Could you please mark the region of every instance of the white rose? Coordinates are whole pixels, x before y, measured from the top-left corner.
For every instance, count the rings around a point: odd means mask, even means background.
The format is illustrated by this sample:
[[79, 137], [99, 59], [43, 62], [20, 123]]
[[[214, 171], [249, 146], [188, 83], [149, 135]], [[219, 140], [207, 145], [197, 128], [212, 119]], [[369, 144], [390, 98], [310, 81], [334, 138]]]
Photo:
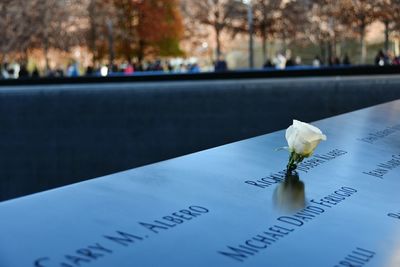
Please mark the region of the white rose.
[[309, 157], [313, 152], [318, 145], [322, 140], [326, 140], [328, 138], [318, 128], [307, 123], [302, 122], [297, 120], [293, 120], [293, 124], [287, 129], [285, 135], [290, 151], [295, 153], [304, 157]]

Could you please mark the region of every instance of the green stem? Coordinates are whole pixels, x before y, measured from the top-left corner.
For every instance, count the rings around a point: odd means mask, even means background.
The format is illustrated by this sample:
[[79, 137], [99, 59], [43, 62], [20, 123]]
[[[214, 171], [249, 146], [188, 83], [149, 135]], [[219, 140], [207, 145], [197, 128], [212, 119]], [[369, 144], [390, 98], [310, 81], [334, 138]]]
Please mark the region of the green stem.
[[298, 164], [302, 161], [303, 161], [304, 157], [304, 156], [298, 154], [293, 151], [293, 152], [290, 153], [289, 161], [287, 165], [287, 171], [290, 172], [296, 169]]

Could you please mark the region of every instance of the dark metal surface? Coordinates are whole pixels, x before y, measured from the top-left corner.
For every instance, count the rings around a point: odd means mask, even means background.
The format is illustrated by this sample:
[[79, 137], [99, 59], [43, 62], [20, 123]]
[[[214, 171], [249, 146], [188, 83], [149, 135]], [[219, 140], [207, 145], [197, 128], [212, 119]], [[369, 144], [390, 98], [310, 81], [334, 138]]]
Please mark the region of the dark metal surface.
[[330, 77], [230, 80], [139, 83], [123, 83], [48, 85], [5, 87], [0, 91], [0, 201], [42, 191], [156, 162], [283, 129], [295, 118], [304, 121], [313, 121], [400, 98], [400, 76], [392, 75], [374, 76]]
[[[45, 266], [96, 266], [100, 267], [163, 266], [317, 266], [353, 266], [345, 264], [350, 261], [354, 266], [385, 267], [400, 267], [400, 218], [400, 198], [398, 193], [400, 170], [400, 100], [390, 103], [319, 121], [315, 123], [327, 136], [328, 140], [320, 144], [314, 156], [299, 167], [299, 179], [288, 184], [271, 182], [270, 176], [283, 170], [287, 161], [287, 152], [274, 150], [285, 145], [284, 131], [280, 131], [162, 162], [10, 201], [0, 203], [0, 267]], [[304, 201], [304, 205], [293, 205], [285, 209], [299, 199]], [[265, 186], [255, 186], [264, 176]], [[150, 227], [144, 223], [158, 225], [158, 227]], [[267, 231], [271, 241], [266, 241]]]

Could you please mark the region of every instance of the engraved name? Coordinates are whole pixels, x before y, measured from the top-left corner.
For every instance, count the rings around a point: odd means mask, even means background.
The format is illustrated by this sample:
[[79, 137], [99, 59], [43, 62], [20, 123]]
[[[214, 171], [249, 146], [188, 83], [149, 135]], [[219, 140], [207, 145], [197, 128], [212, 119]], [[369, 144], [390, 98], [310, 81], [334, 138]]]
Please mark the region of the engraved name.
[[[304, 161], [298, 165], [297, 170], [308, 173], [307, 172], [312, 169], [318, 166], [327, 162], [343, 155], [347, 154], [347, 151], [339, 149], [334, 149], [326, 153], [321, 155], [317, 154], [313, 156], [313, 158]], [[286, 170], [283, 170], [255, 180], [247, 180], [243, 183], [261, 188], [266, 188], [270, 186], [284, 181], [286, 174]]]
[[314, 205], [309, 205], [300, 211], [290, 216], [281, 216], [276, 219], [277, 223], [237, 244], [233, 245], [227, 245], [225, 249], [217, 251], [217, 253], [234, 261], [242, 262], [251, 257], [256, 255], [276, 243], [308, 222], [313, 220], [319, 216], [327, 210], [327, 208], [332, 208], [357, 192], [357, 190], [353, 188], [343, 186], [329, 195], [317, 200], [312, 199], [311, 201]]
[[383, 138], [394, 133], [398, 131], [400, 131], [400, 124], [389, 127], [388, 127], [385, 129], [381, 130], [371, 133], [368, 134], [368, 136], [361, 138], [357, 138], [357, 140], [365, 142], [372, 144], [378, 140]]
[[370, 250], [365, 249], [363, 248], [358, 247], [350, 253], [342, 260], [337, 264], [333, 267], [361, 267], [365, 265], [367, 263], [374, 257], [376, 253]]
[[377, 164], [376, 166], [377, 167], [372, 170], [367, 171], [363, 171], [363, 175], [364, 174], [376, 177], [383, 179], [383, 176], [387, 174], [391, 170], [400, 166], [400, 154], [397, 155], [392, 155], [392, 158], [389, 160], [385, 162]]
[[79, 267], [96, 262], [114, 253], [118, 248], [131, 246], [143, 242], [147, 239], [151, 238], [152, 235], [157, 234], [162, 231], [166, 231], [179, 225], [192, 220], [204, 214], [209, 212], [209, 209], [201, 206], [192, 205], [185, 209], [183, 209], [149, 222], [137, 222], [142, 231], [137, 229], [132, 232], [117, 230], [110, 234], [105, 234], [100, 237], [98, 241], [84, 247], [79, 248], [72, 252], [59, 256], [46, 256], [38, 258], [33, 261], [33, 266], [38, 267]]

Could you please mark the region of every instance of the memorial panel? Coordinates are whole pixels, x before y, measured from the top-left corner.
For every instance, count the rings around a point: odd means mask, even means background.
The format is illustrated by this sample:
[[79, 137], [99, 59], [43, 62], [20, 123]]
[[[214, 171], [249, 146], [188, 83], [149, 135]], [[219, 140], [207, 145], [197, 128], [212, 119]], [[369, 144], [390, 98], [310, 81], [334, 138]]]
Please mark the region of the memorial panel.
[[327, 135], [328, 140], [320, 144], [313, 156], [304, 160], [298, 167], [298, 179], [285, 180], [285, 170], [288, 154], [275, 149], [286, 145], [284, 130], [119, 173], [0, 203], [0, 267], [39, 266], [47, 267], [96, 266], [101, 267], [120, 266], [274, 266], [380, 266], [391, 267], [400, 266], [400, 197], [398, 191], [400, 183], [400, 100], [327, 119], [313, 123]]

